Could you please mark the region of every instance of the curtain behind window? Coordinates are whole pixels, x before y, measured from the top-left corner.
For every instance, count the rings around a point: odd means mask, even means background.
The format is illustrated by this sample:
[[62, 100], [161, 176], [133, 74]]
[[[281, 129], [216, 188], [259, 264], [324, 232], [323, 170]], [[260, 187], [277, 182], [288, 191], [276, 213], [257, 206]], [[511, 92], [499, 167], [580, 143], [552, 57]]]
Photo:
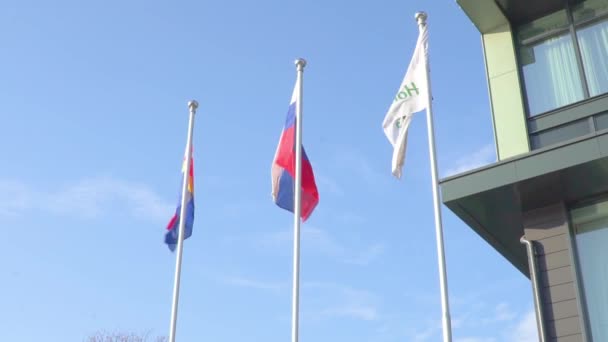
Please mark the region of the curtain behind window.
[[568, 34], [548, 39], [531, 47], [523, 47], [522, 51], [523, 71], [530, 115], [539, 114], [583, 99], [583, 93], [572, 40]]
[[578, 30], [577, 34], [587, 81], [589, 89], [590, 97], [608, 92], [608, 22], [604, 21], [594, 25]]

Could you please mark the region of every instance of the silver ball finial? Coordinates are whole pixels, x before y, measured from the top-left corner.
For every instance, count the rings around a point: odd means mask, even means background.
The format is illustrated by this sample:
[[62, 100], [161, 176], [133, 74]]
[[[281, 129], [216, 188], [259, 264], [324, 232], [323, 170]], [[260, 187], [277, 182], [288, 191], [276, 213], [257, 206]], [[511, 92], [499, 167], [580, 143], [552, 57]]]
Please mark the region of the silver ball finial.
[[416, 12], [415, 17], [415, 18], [419, 25], [420, 24], [426, 24], [426, 21], [428, 17], [427, 13], [426, 13], [422, 11], [420, 12]]
[[189, 107], [191, 111], [196, 111], [196, 110], [198, 107], [198, 102], [196, 100], [192, 100], [188, 102], [188, 107]]
[[298, 70], [303, 69], [306, 65], [307, 63], [305, 59], [301, 58], [297, 58], [294, 62]]

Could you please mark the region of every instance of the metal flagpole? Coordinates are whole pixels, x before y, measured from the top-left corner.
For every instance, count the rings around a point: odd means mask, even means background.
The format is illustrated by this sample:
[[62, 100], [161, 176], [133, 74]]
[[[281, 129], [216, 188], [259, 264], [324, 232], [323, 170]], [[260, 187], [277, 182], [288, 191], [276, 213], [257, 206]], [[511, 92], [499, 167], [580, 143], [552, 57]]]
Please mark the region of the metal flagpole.
[[[438, 184], [436, 155], [432, 108], [432, 99], [428, 60], [428, 46], [424, 46], [425, 56], [424, 60], [426, 76], [427, 92], [426, 106], [427, 110], [427, 123], [429, 147], [433, 193], [434, 213], [439, 274], [441, 298], [442, 313], [443, 342], [452, 342], [451, 322], [448, 297], [448, 291], [445, 256], [439, 191]], [[420, 31], [426, 29], [426, 24], [427, 14], [424, 12], [416, 12], [415, 17], [418, 24]]]
[[295, 163], [294, 220], [293, 278], [292, 291], [292, 342], [298, 342], [299, 336], [299, 292], [300, 238], [301, 197], [302, 161], [302, 109], [303, 87], [303, 70], [306, 65], [306, 61], [299, 57], [295, 62], [297, 73], [296, 125], [296, 133], [295, 150], [296, 154]]
[[192, 100], [188, 102], [189, 112], [189, 119], [187, 140], [185, 152], [185, 165], [181, 197], [181, 204], [179, 220], [179, 226], [177, 248], [176, 265], [173, 296], [169, 342], [175, 342], [177, 317], [179, 294], [180, 281], [183, 247], [183, 240], [185, 227], [186, 205], [186, 195], [192, 154], [192, 143], [194, 119], [198, 103], [197, 101]]

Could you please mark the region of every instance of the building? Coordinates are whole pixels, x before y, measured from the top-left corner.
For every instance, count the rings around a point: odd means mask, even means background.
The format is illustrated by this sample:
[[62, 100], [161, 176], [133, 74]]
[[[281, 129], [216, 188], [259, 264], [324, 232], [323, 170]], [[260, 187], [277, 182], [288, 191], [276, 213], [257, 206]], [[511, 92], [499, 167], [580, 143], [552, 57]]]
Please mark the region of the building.
[[485, 62], [498, 161], [485, 167], [443, 179], [441, 185], [443, 203], [532, 281], [541, 341], [585, 341], [608, 342], [608, 0], [457, 0], [462, 9], [481, 33]]

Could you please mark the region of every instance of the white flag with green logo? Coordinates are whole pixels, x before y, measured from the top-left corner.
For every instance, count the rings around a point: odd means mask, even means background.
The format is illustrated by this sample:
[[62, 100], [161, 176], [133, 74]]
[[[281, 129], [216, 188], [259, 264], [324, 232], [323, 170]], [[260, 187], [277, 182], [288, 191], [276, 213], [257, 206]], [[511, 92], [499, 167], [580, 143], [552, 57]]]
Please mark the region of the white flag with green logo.
[[400, 178], [402, 167], [404, 163], [407, 138], [407, 133], [413, 114], [426, 108], [427, 91], [426, 72], [426, 65], [428, 37], [426, 25], [424, 25], [420, 31], [415, 50], [405, 76], [397, 93], [383, 121], [383, 129], [388, 139], [394, 148], [392, 160], [392, 173], [395, 177]]

